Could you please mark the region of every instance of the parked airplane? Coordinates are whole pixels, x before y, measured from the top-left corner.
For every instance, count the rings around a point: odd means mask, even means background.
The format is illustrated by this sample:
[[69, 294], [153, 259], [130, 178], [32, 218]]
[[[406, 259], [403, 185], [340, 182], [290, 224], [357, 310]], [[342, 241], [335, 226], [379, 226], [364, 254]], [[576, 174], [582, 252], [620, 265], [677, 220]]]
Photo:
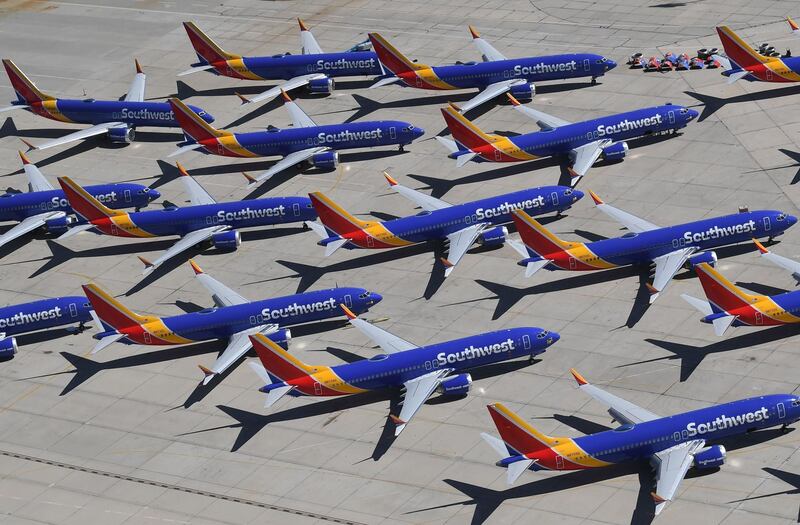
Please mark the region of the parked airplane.
[[396, 180], [384, 173], [391, 188], [423, 209], [419, 214], [386, 221], [364, 221], [357, 218], [320, 192], [308, 194], [322, 223], [306, 222], [322, 239], [318, 244], [325, 247], [325, 256], [329, 256], [341, 247], [354, 248], [381, 249], [412, 245], [433, 240], [447, 242], [449, 254], [447, 258], [442, 260], [445, 266], [445, 276], [449, 275], [467, 251], [476, 241], [484, 245], [502, 245], [506, 240], [509, 231], [503, 225], [511, 222], [511, 212], [516, 209], [522, 209], [537, 215], [553, 212], [561, 213], [582, 197], [582, 192], [561, 186], [548, 186], [529, 189], [458, 205], [454, 205], [398, 184]]
[[266, 385], [259, 390], [267, 394], [265, 407], [269, 407], [286, 394], [316, 396], [338, 396], [389, 388], [402, 388], [406, 391], [399, 415], [389, 415], [395, 426], [395, 436], [399, 435], [414, 415], [436, 390], [445, 395], [467, 395], [473, 380], [467, 370], [481, 366], [523, 357], [533, 357], [544, 352], [561, 337], [557, 333], [537, 328], [515, 328], [496, 331], [427, 346], [420, 347], [359, 318], [351, 311], [343, 306], [350, 323], [374, 342], [385, 352], [364, 360], [331, 367], [307, 365], [263, 335], [255, 334], [250, 339], [262, 363], [251, 361], [250, 365]]
[[509, 59], [481, 37], [473, 26], [468, 26], [471, 36], [482, 57], [482, 63], [471, 62], [440, 66], [431, 66], [408, 59], [378, 33], [370, 33], [369, 38], [381, 64], [392, 75], [380, 79], [372, 88], [394, 83], [410, 87], [435, 90], [452, 90], [477, 88], [481, 91], [473, 98], [460, 105], [461, 111], [467, 111], [505, 93], [527, 100], [532, 99], [535, 94], [535, 82], [590, 77], [593, 82], [617, 65], [614, 61], [597, 54], [567, 54]]
[[280, 84], [256, 96], [243, 99], [247, 104], [274, 98], [282, 92], [306, 86], [309, 92], [317, 94], [331, 94], [335, 87], [334, 77], [363, 76], [373, 76], [383, 74], [375, 52], [368, 51], [352, 51], [332, 53], [325, 53], [303, 21], [298, 18], [302, 51], [299, 56], [286, 53], [270, 56], [245, 57], [225, 52], [192, 22], [184, 22], [184, 27], [199, 59], [199, 64], [177, 75], [182, 76], [201, 71], [211, 70], [217, 74], [237, 79], [256, 80], [286, 80]]
[[[716, 28], [727, 57], [715, 55], [714, 58], [722, 64], [724, 69], [722, 74], [728, 77], [728, 84], [743, 78], [749, 81], [780, 82], [800, 82], [800, 57], [783, 56], [779, 57], [764, 56], [745, 42], [732, 30], [726, 26], [721, 26]], [[794, 32], [796, 27], [790, 18], [789, 22]]]
[[449, 157], [455, 159], [458, 168], [470, 161], [505, 162], [518, 162], [559, 155], [567, 156], [570, 164], [571, 186], [575, 185], [601, 156], [607, 160], [622, 160], [628, 151], [626, 140], [654, 134], [681, 129], [698, 116], [698, 111], [670, 104], [640, 109], [576, 123], [572, 123], [522, 105], [513, 96], [508, 95], [515, 109], [535, 120], [541, 131], [511, 137], [484, 132], [459, 112], [459, 107], [452, 103], [441, 111], [454, 140], [439, 136], [435, 137], [450, 152]]
[[[124, 100], [62, 99], [41, 92], [10, 59], [3, 59], [3, 64], [17, 97], [13, 105], [0, 109], [0, 113], [18, 109], [24, 109], [49, 119], [69, 123], [91, 124], [91, 127], [70, 133], [57, 139], [50, 140], [36, 146], [24, 141], [32, 149], [41, 150], [106, 133], [111, 142], [120, 143], [129, 143], [134, 141], [136, 128], [140, 126], [159, 127], [178, 127], [175, 117], [167, 102], [144, 102], [146, 77], [136, 60], [136, 74]], [[191, 106], [192, 110], [206, 123], [214, 122], [213, 116], [199, 107]]]
[[69, 178], [63, 177], [58, 179], [71, 206], [88, 223], [72, 227], [61, 236], [59, 240], [89, 229], [93, 229], [107, 235], [122, 237], [147, 238], [176, 235], [181, 237], [174, 245], [153, 261], [139, 257], [145, 266], [143, 273], [148, 274], [171, 258], [201, 243], [209, 243], [217, 249], [235, 251], [242, 242], [239, 229], [314, 220], [317, 215], [310, 200], [305, 197], [273, 197], [251, 200], [219, 203], [178, 164], [186, 189], [189, 194], [191, 205], [183, 208], [173, 207], [163, 209], [128, 213], [108, 208]]
[[359, 313], [364, 312], [383, 299], [380, 295], [362, 288], [346, 287], [322, 290], [251, 302], [204, 272], [194, 262], [190, 261], [196, 277], [212, 296], [216, 306], [196, 312], [164, 317], [138, 314], [130, 310], [95, 284], [86, 284], [83, 288], [105, 330], [93, 337], [100, 340], [91, 352], [95, 353], [118, 341], [128, 344], [161, 345], [173, 345], [220, 339], [228, 340], [228, 346], [210, 368], [200, 365], [204, 375], [203, 384], [207, 384], [215, 376], [224, 372], [251, 348], [250, 335], [261, 334], [278, 343], [286, 343], [292, 335], [286, 327], [339, 317], [342, 313], [339, 306], [344, 305]]
[[[0, 236], [0, 247], [38, 228], [43, 228], [50, 233], [60, 234], [65, 232], [70, 225], [74, 223], [74, 218], [69, 216], [73, 212], [65, 196], [63, 191], [54, 189], [35, 164], [32, 163], [24, 153], [19, 152], [28, 181], [29, 193], [5, 193], [0, 196], [0, 221], [20, 221]], [[160, 197], [159, 191], [138, 184], [124, 183], [87, 186], [86, 191], [109, 208], [113, 209], [131, 207], [138, 209], [145, 206], [150, 202]]]
[[680, 483], [690, 468], [703, 469], [719, 468], [724, 462], [727, 450], [720, 444], [706, 445], [731, 436], [780, 425], [784, 428], [800, 419], [800, 398], [792, 394], [765, 395], [731, 402], [666, 417], [662, 417], [590, 384], [573, 368], [572, 372], [581, 390], [608, 407], [608, 413], [622, 425], [614, 429], [576, 438], [546, 436], [500, 403], [492, 404], [487, 407], [502, 439], [483, 433], [482, 438], [502, 457], [496, 465], [508, 468], [507, 481], [512, 485], [525, 470], [573, 470], [604, 467], [623, 462], [648, 459], [655, 469], [656, 489], [652, 494], [657, 516], [668, 501], [672, 500]]
[[338, 150], [394, 145], [398, 145], [400, 149], [424, 134], [424, 130], [402, 121], [370, 121], [329, 125], [318, 125], [283, 92], [284, 104], [293, 120], [293, 127], [281, 129], [270, 126], [266, 131], [234, 133], [213, 128], [178, 99], [170, 99], [170, 103], [189, 143], [172, 153], [170, 157], [189, 151], [202, 148], [207, 153], [232, 157], [258, 157], [279, 155], [283, 157], [269, 169], [254, 177], [247, 176], [251, 186], [266, 180], [289, 167], [305, 162], [324, 170], [335, 170], [339, 162]]
[[14, 335], [22, 334], [77, 323], [76, 330], [82, 330], [85, 322], [91, 320], [91, 307], [86, 298], [82, 296], [69, 296], [57, 298], [51, 298], [0, 308], [0, 359], [5, 360], [12, 358], [18, 350], [18, 344]]
[[[685, 294], [680, 295], [683, 299], [704, 315], [700, 322], [712, 324], [716, 335], [721, 337], [730, 326], [770, 326], [800, 323], [800, 291], [791, 291], [769, 296], [748, 293], [731, 282], [715, 269], [707, 265], [697, 265], [695, 269], [708, 301]], [[755, 241], [761, 251], [769, 257], [784, 259], [789, 262], [794, 262], [771, 253], [761, 244]]]
[[530, 276], [540, 269], [581, 271], [605, 269], [638, 264], [655, 264], [654, 284], [647, 286], [650, 292], [650, 304], [654, 301], [684, 264], [696, 265], [703, 262], [714, 263], [718, 257], [711, 249], [764, 237], [774, 238], [797, 222], [797, 218], [775, 210], [740, 211], [740, 213], [706, 219], [668, 227], [661, 227], [605, 203], [594, 193], [590, 192], [598, 209], [622, 224], [629, 232], [620, 237], [586, 243], [564, 241], [522, 211], [515, 211], [513, 219], [527, 251], [527, 258], [518, 263], [526, 267], [526, 276]]

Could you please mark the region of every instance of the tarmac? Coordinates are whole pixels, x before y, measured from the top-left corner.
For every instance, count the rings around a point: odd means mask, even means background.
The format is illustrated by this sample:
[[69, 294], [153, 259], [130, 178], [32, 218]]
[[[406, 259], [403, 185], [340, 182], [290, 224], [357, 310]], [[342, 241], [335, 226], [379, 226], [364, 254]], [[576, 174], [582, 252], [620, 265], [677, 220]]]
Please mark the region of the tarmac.
[[[190, 254], [204, 270], [250, 299], [264, 298], [337, 285], [366, 286], [385, 298], [364, 317], [419, 345], [506, 327], [538, 326], [559, 332], [562, 339], [535, 363], [514, 362], [475, 371], [473, 389], [466, 398], [431, 400], [395, 441], [387, 421], [392, 393], [324, 399], [286, 398], [270, 410], [264, 409], [259, 379], [242, 363], [208, 388], [199, 387], [199, 364], [209, 365], [225, 344], [212, 342], [180, 347], [112, 346], [92, 357], [93, 329], [75, 336], [61, 329], [19, 337], [20, 354], [0, 366], [0, 522], [17, 524], [210, 523], [448, 523], [626, 524], [652, 522], [652, 472], [646, 463], [572, 473], [528, 472], [511, 488], [479, 433], [495, 431], [484, 405], [501, 401], [547, 434], [576, 436], [614, 425], [602, 406], [579, 393], [568, 370], [574, 366], [591, 381], [662, 416], [760, 394], [798, 392], [797, 328], [738, 328], [719, 339], [679, 294], [703, 295], [695, 275], [683, 270], [652, 307], [641, 287], [648, 271], [622, 269], [590, 273], [540, 272], [528, 280], [509, 247], [470, 252], [446, 281], [432, 251], [425, 246], [381, 252], [340, 251], [326, 260], [314, 234], [293, 226], [247, 231], [235, 254], [191, 253], [143, 279], [136, 255], [155, 256], [173, 243], [171, 239], [134, 241], [82, 234], [59, 243], [42, 233], [15, 243], [0, 258], [0, 305], [80, 292], [80, 284], [96, 281], [136, 311], [168, 315], [213, 304], [186, 262]], [[798, 213], [800, 166], [800, 86], [725, 81], [718, 70], [647, 73], [624, 66], [627, 56], [720, 46], [713, 26], [728, 23], [750, 42], [800, 48], [782, 17], [793, 14], [794, 2], [503, 1], [393, 2], [386, 0], [279, 2], [9, 1], [0, 5], [0, 47], [45, 91], [64, 97], [117, 98], [125, 93], [138, 58], [148, 76], [147, 99], [177, 95], [214, 113], [217, 125], [243, 131], [291, 122], [278, 102], [242, 109], [234, 93], [257, 94], [271, 84], [198, 74], [175, 80], [196, 59], [180, 22], [193, 19], [226, 50], [246, 55], [300, 51], [295, 16], [304, 18], [324, 50], [344, 50], [378, 30], [409, 56], [431, 64], [479, 59], [465, 26], [472, 23], [508, 57], [574, 51], [600, 52], [621, 64], [593, 86], [583, 81], [539, 83], [534, 106], [563, 119], [579, 120], [666, 102], [694, 106], [702, 117], [675, 136], [636, 143], [623, 162], [597, 165], [580, 184], [612, 204], [663, 226], [735, 212], [740, 205]], [[344, 153], [337, 172], [287, 172], [249, 194], [241, 172], [266, 170], [275, 159], [239, 160], [189, 153], [180, 162], [220, 201], [263, 195], [302, 195], [320, 189], [358, 216], [415, 214], [412, 204], [387, 189], [382, 169], [403, 183], [456, 203], [559, 181], [558, 163], [470, 164], [459, 169], [432, 137], [445, 129], [439, 107], [470, 98], [473, 92], [428, 92], [391, 86], [367, 91], [371, 79], [346, 79], [329, 98], [298, 93], [300, 106], [320, 124], [367, 118], [405, 119], [427, 130], [426, 136], [403, 153], [390, 149]], [[656, 523], [753, 524], [796, 523], [800, 488], [799, 432], [768, 430], [732, 440], [726, 464], [717, 472], [689, 475]], [[143, 180], [179, 206], [188, 199], [167, 156], [182, 138], [178, 130], [139, 129], [136, 142], [123, 148], [99, 138], [29, 155], [48, 177], [67, 175], [84, 184]], [[334, 321], [295, 330], [290, 350], [306, 362], [328, 364], [378, 352], [360, 333]], [[21, 137], [35, 143], [78, 128], [20, 112], [1, 116], [0, 173], [8, 187], [26, 190], [17, 153]], [[729, 279], [757, 292], [796, 289], [793, 277], [765, 262], [749, 243], [720, 250], [718, 267]], [[621, 235], [621, 227], [596, 210], [588, 196], [549, 226], [566, 239]], [[468, 113], [483, 129], [517, 133], [532, 131], [537, 125], [504, 104], [489, 103]], [[774, 244], [774, 252], [800, 260], [800, 226]], [[0, 100], [13, 100], [13, 92], [3, 76]]]

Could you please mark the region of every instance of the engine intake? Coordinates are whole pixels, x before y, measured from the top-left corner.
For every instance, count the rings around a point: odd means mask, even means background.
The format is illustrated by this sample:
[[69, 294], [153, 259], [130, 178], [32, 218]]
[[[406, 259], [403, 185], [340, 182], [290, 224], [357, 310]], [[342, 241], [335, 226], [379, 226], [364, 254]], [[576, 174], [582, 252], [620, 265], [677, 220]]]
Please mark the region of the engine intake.
[[0, 359], [5, 360], [12, 359], [17, 352], [18, 348], [17, 343], [15, 337], [8, 337], [0, 340]]
[[604, 159], [610, 161], [623, 159], [626, 155], [629, 149], [627, 143], [623, 141], [614, 143], [604, 148], [603, 149], [602, 154]]
[[334, 79], [326, 77], [327, 78], [315, 79], [309, 81], [308, 86], [308, 92], [316, 94], [330, 94], [334, 91], [335, 87]]
[[510, 87], [509, 92], [514, 98], [519, 99], [524, 101], [528, 101], [532, 99], [535, 95], [536, 91], [534, 83], [524, 83], [526, 84], [514, 85]]
[[275, 332], [267, 335], [269, 339], [277, 344], [286, 347], [291, 339], [291, 331], [288, 329], [280, 329]]
[[239, 231], [233, 230], [213, 234], [211, 240], [213, 246], [219, 250], [228, 251], [235, 251], [241, 243], [241, 237]]
[[708, 251], [695, 254], [689, 257], [688, 261], [690, 268], [702, 263], [707, 263], [713, 267], [717, 261], [717, 254], [713, 251]]
[[74, 221], [74, 219], [65, 215], [66, 216], [49, 219], [45, 222], [45, 228], [49, 233], [54, 234], [61, 234], [67, 231], [69, 227]]
[[726, 449], [721, 445], [715, 445], [701, 450], [701, 451], [694, 455], [694, 466], [699, 469], [710, 469], [720, 467], [724, 462], [726, 455]]
[[129, 127], [116, 127], [108, 130], [107, 133], [109, 140], [114, 143], [130, 143], [134, 141], [135, 137], [135, 132], [133, 128]]
[[468, 373], [463, 374], [459, 374], [448, 378], [441, 382], [437, 389], [440, 394], [447, 395], [466, 395], [469, 391], [472, 381], [471, 375]]
[[311, 160], [313, 166], [326, 171], [333, 171], [339, 166], [339, 155], [337, 151], [325, 151], [314, 155]]
[[485, 246], [497, 246], [503, 244], [508, 236], [508, 231], [506, 227], [502, 226], [498, 226], [484, 232], [480, 236], [478, 240], [479, 243]]

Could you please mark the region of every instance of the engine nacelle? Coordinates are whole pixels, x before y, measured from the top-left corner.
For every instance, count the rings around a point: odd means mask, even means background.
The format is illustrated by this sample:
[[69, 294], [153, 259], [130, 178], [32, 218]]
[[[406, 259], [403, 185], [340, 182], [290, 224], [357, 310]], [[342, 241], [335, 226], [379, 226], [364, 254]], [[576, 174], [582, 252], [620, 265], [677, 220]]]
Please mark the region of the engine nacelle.
[[213, 246], [218, 249], [225, 251], [235, 251], [241, 243], [241, 237], [239, 231], [233, 230], [213, 234], [211, 240]]
[[275, 332], [267, 335], [269, 339], [277, 344], [284, 346], [288, 345], [291, 338], [291, 331], [288, 329], [280, 329]]
[[629, 149], [627, 143], [623, 141], [614, 143], [604, 148], [602, 154], [604, 159], [609, 161], [618, 160], [622, 160], [626, 155]]
[[310, 80], [308, 86], [308, 92], [316, 94], [330, 94], [334, 91], [335, 87], [334, 79], [327, 77], [323, 78]]
[[721, 445], [715, 445], [701, 450], [701, 451], [694, 455], [694, 467], [700, 469], [708, 469], [717, 468], [723, 465], [726, 455], [726, 449]]
[[13, 336], [0, 340], [0, 359], [7, 360], [13, 358], [17, 352], [18, 348], [16, 340]]
[[717, 261], [717, 254], [713, 251], [704, 251], [690, 256], [688, 260], [689, 264], [692, 268], [696, 265], [703, 263], [707, 263], [713, 267]]
[[437, 389], [438, 392], [445, 395], [466, 395], [469, 391], [472, 381], [471, 375], [468, 373], [463, 374], [459, 374], [448, 378], [441, 382]]
[[507, 228], [503, 226], [499, 226], [489, 229], [481, 234], [478, 240], [479, 243], [485, 246], [495, 246], [502, 245], [505, 241], [509, 234]]
[[115, 127], [107, 130], [107, 135], [111, 142], [118, 143], [130, 143], [134, 141], [135, 136], [135, 132], [133, 128], [129, 127]]
[[535, 86], [532, 82], [519, 85], [514, 85], [510, 87], [509, 92], [514, 98], [524, 100], [530, 100], [534, 97], [536, 92]]
[[72, 218], [67, 216], [66, 216], [49, 219], [45, 221], [45, 228], [49, 233], [54, 234], [61, 234], [67, 231], [68, 227], [74, 222]]
[[325, 151], [314, 155], [311, 160], [313, 166], [326, 171], [333, 171], [339, 166], [339, 155], [337, 151]]

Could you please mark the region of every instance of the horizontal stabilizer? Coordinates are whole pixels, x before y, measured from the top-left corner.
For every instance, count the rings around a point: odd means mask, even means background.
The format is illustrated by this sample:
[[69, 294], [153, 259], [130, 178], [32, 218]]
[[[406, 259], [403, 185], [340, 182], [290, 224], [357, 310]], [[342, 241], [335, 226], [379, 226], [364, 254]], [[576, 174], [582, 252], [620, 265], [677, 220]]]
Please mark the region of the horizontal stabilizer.
[[79, 233], [87, 231], [94, 228], [94, 224], [81, 224], [71, 227], [57, 238], [59, 241], [73, 236]]
[[451, 153], [456, 153], [460, 151], [460, 149], [456, 143], [452, 140], [441, 136], [436, 136], [435, 139], [442, 145]]
[[265, 401], [264, 407], [268, 408], [272, 406], [280, 399], [285, 395], [294, 389], [295, 387], [291, 385], [286, 385], [273, 389], [268, 392], [267, 397]]
[[99, 340], [98, 342], [92, 350], [91, 353], [94, 354], [100, 351], [114, 343], [125, 337], [125, 334], [119, 333], [106, 336]]
[[528, 459], [526, 460], [517, 461], [508, 465], [507, 469], [507, 485], [513, 485], [516, 481], [534, 462], [534, 460]]
[[339, 239], [328, 243], [325, 247], [325, 258], [331, 255], [334, 253], [340, 248], [350, 241], [347, 239]]
[[458, 168], [462, 167], [467, 163], [473, 159], [477, 154], [476, 152], [468, 152], [458, 156], [456, 160], [456, 167]]
[[480, 435], [483, 440], [494, 450], [501, 459], [508, 457], [509, 452], [507, 447], [505, 443], [500, 439], [493, 436], [484, 432], [480, 434]]
[[326, 228], [321, 224], [315, 221], [305, 221], [304, 224], [306, 226], [319, 236], [322, 239], [326, 239], [330, 236]]
[[181, 155], [190, 151], [198, 149], [202, 147], [202, 145], [198, 143], [193, 143], [179, 148], [168, 155], [167, 158], [170, 158]]
[[546, 266], [551, 262], [546, 259], [534, 261], [527, 263], [526, 268], [525, 277], [528, 278], [532, 276], [537, 272]]
[[30, 107], [27, 105], [23, 105], [19, 104], [21, 105], [14, 105], [6, 107], [0, 108], [0, 113], [11, 111], [19, 109], [24, 109]]
[[720, 337], [724, 335], [725, 331], [729, 328], [736, 318], [736, 316], [725, 316], [714, 319], [712, 322], [714, 329], [716, 335]]
[[745, 77], [751, 73], [747, 70], [743, 70], [738, 72], [729, 74], [727, 80], [727, 84], [732, 84], [738, 80]]
[[693, 297], [687, 294], [681, 294], [681, 298], [697, 310], [704, 315], [710, 315], [714, 313], [709, 302], [698, 298]]
[[372, 89], [396, 83], [401, 80], [395, 76], [386, 77], [379, 80], [370, 86], [368, 89]]
[[184, 76], [199, 72], [208, 70], [213, 69], [213, 65], [204, 65], [190, 68], [184, 71], [177, 74], [178, 77]]
[[528, 258], [530, 255], [527, 249], [522, 242], [514, 239], [508, 239], [508, 237], [505, 241], [506, 244], [515, 250], [518, 254], [524, 258]]
[[734, 68], [734, 67], [730, 59], [727, 57], [715, 54], [711, 56], [713, 60], [720, 63], [724, 70], [728, 71]]

